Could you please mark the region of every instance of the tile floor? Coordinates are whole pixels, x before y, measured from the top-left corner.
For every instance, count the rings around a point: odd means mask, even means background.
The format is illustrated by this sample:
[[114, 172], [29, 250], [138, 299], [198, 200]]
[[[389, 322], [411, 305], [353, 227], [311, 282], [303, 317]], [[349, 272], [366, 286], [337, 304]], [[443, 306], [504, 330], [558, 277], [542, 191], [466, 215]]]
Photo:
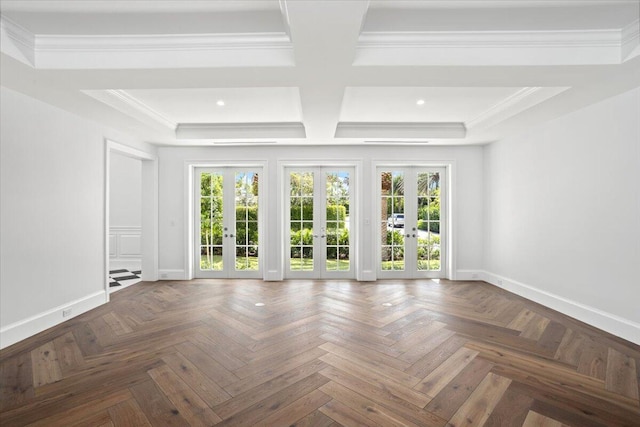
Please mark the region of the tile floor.
[[109, 282], [110, 292], [114, 292], [121, 289], [139, 282], [141, 281], [141, 270], [136, 270], [132, 271], [125, 269], [119, 269], [115, 270], [109, 270]]

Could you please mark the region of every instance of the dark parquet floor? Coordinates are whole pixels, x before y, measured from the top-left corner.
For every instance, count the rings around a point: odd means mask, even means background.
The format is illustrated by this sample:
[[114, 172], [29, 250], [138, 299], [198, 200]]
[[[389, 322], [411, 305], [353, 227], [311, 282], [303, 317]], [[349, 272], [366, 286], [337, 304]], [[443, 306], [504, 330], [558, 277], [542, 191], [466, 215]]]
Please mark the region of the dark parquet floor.
[[198, 280], [187, 282], [140, 283], [114, 294], [111, 302], [1, 351], [0, 362], [0, 424], [5, 426], [470, 426], [640, 426], [639, 380], [640, 347], [482, 282], [414, 281], [381, 281], [373, 283], [342, 281], [307, 281]]

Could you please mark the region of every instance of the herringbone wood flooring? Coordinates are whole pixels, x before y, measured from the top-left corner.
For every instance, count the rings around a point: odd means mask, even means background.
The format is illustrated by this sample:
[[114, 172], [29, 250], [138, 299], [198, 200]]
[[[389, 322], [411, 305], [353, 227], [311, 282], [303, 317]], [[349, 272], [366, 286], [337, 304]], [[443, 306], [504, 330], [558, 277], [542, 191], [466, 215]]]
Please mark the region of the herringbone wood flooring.
[[240, 280], [202, 280], [187, 282], [142, 283], [114, 294], [110, 303], [2, 351], [0, 377], [2, 387], [0, 425], [85, 426], [340, 426], [481, 426], [640, 426], [640, 347], [624, 341], [484, 283], [417, 281], [382, 281], [374, 283], [306, 281], [274, 283]]

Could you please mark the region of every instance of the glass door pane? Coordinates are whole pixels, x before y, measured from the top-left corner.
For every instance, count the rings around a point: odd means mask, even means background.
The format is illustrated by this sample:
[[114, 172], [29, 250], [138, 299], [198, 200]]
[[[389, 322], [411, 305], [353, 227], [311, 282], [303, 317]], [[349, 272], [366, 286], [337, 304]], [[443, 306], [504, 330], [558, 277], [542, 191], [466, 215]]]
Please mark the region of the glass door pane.
[[380, 204], [379, 222], [380, 238], [380, 258], [378, 266], [378, 276], [382, 278], [441, 278], [445, 264], [442, 257], [445, 252], [443, 248], [447, 242], [443, 238], [443, 207], [447, 205], [442, 200], [443, 195], [442, 188], [445, 168], [407, 166], [395, 168], [382, 167], [378, 169]]
[[223, 258], [224, 249], [223, 244], [224, 207], [223, 192], [223, 187], [224, 179], [221, 173], [202, 172], [200, 175], [200, 243], [200, 256], [199, 269], [202, 271], [222, 271], [224, 267]]
[[353, 181], [354, 172], [353, 168], [311, 167], [303, 169], [287, 169], [288, 199], [288, 222], [285, 227], [288, 234], [289, 254], [286, 278], [353, 278], [355, 269], [352, 262], [354, 253], [352, 244], [353, 240]]
[[404, 208], [405, 204], [404, 183], [405, 174], [401, 171], [382, 171], [379, 175], [380, 179], [381, 201], [380, 223], [381, 239], [381, 252], [380, 267], [382, 271], [405, 271], [405, 238], [404, 233], [405, 221]]
[[195, 232], [200, 236], [195, 238], [195, 253], [200, 255], [195, 260], [195, 278], [228, 278], [235, 277], [256, 278], [261, 276], [261, 264], [259, 256], [260, 213], [259, 208], [259, 169], [246, 169], [226, 167], [217, 168], [197, 168], [195, 174], [195, 182], [200, 185], [194, 190], [197, 204], [195, 215]]
[[326, 271], [350, 271], [350, 232], [349, 223], [350, 217], [349, 213], [350, 207], [350, 187], [349, 172], [340, 171], [342, 172], [325, 172], [326, 196], [326, 207], [325, 224], [322, 231], [326, 236]]
[[235, 172], [235, 246], [234, 250], [235, 258], [235, 271], [259, 271], [259, 258], [258, 254], [259, 248], [258, 209], [259, 174], [256, 172], [243, 172]]
[[314, 241], [314, 172], [290, 172], [289, 177], [290, 225], [289, 223], [290, 233], [290, 271], [314, 271], [314, 253], [313, 249]]
[[417, 265], [418, 271], [441, 271], [440, 253], [441, 249], [440, 232], [441, 202], [440, 195], [440, 172], [419, 172], [417, 175], [417, 214], [418, 222], [417, 226], [418, 230], [417, 247]]

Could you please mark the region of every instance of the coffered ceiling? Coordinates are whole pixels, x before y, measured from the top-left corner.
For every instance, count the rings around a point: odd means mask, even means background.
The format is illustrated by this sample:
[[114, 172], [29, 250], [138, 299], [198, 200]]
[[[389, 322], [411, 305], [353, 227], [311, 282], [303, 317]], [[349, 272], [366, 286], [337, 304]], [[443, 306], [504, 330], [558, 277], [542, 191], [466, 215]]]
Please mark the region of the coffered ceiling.
[[80, 1], [1, 1], [2, 85], [127, 132], [151, 143], [166, 145], [204, 145], [216, 143], [272, 142], [278, 144], [317, 144], [418, 143], [459, 145], [488, 143], [640, 84], [640, 4], [639, 0], [487, 1], [310, 1], [294, 0], [226, 1]]

